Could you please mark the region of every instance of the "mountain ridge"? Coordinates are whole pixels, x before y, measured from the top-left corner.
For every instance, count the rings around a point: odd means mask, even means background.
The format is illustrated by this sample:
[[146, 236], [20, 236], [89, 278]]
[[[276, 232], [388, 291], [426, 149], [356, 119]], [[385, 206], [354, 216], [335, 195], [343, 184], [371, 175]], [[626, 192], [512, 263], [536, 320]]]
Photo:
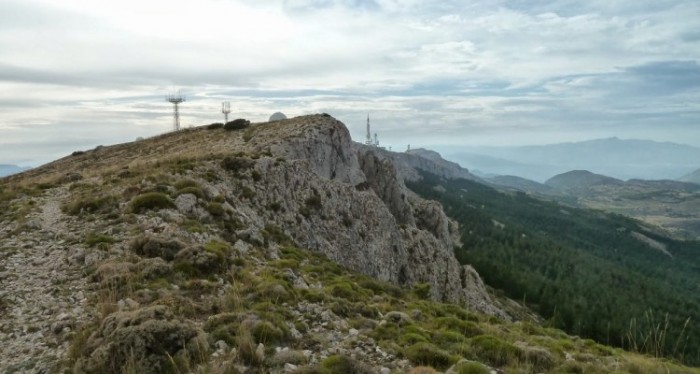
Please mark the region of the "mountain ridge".
[[13, 174], [19, 173], [30, 168], [26, 167], [21, 167], [16, 165], [6, 164], [0, 164], [0, 177], [2, 177]]
[[[422, 180], [420, 167], [447, 177], [469, 173], [441, 160], [436, 162], [409, 154], [397, 154], [351, 142], [346, 126], [327, 115], [312, 115], [228, 131], [214, 125], [162, 135], [149, 139], [79, 152], [20, 174], [0, 179], [0, 280], [0, 371], [20, 372], [121, 373], [126, 369], [141, 373], [172, 372], [221, 373], [405, 373], [426, 365], [444, 372], [507, 370], [531, 372], [641, 370], [685, 370], [678, 364], [662, 362], [567, 335], [560, 331], [541, 326], [529, 310], [498, 294], [490, 294], [475, 269], [456, 260], [454, 250], [461, 246], [458, 224], [449, 219], [439, 203], [421, 198], [406, 187], [403, 180]], [[512, 316], [525, 321], [510, 324]]]
[[[450, 155], [466, 167], [479, 170], [486, 173], [505, 174], [515, 175], [538, 181], [545, 181], [553, 176], [571, 170], [589, 170], [598, 174], [608, 175], [622, 180], [633, 179], [676, 179], [698, 168], [697, 162], [700, 158], [700, 148], [676, 143], [634, 139], [620, 139], [616, 137], [603, 139], [536, 146], [492, 147], [466, 147], [459, 150], [451, 148]], [[480, 159], [473, 154], [485, 156], [489, 158]]]

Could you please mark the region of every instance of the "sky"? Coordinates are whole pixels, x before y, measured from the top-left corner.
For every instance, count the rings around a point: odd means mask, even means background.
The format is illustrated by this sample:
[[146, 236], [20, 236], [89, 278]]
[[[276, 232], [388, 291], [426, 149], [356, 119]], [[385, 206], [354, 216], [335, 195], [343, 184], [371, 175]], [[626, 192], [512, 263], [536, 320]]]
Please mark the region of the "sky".
[[221, 102], [231, 101], [232, 118], [266, 121], [276, 110], [291, 116], [327, 112], [345, 123], [356, 141], [363, 141], [368, 113], [381, 144], [396, 150], [421, 147], [543, 144], [613, 137], [668, 141], [700, 146], [700, 2], [696, 0], [593, 0], [585, 1], [541, 0], [426, 1], [414, 0], [119, 0], [0, 0], [0, 163], [36, 166], [79, 150], [161, 134], [173, 129], [172, 107], [163, 97], [179, 91], [188, 100], [180, 106], [182, 127], [222, 122]]

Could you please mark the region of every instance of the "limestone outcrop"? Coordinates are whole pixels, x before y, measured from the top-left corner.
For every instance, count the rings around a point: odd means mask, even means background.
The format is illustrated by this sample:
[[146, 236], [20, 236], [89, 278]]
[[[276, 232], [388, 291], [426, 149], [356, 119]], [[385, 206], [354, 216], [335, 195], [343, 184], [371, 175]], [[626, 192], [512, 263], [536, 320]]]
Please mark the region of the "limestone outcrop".
[[[260, 207], [272, 204], [283, 204], [283, 209], [259, 221], [272, 220], [287, 231], [300, 245], [322, 253], [350, 269], [404, 286], [429, 283], [432, 299], [469, 305], [482, 312], [507, 318], [506, 314], [492, 302], [475, 270], [461, 266], [453, 254], [453, 246], [459, 237], [456, 223], [449, 220], [438, 203], [423, 200], [405, 186], [403, 180], [417, 168], [448, 177], [472, 176], [466, 170], [412, 154], [394, 154], [376, 147], [369, 147], [352, 143], [348, 130], [341, 122], [324, 115], [314, 115], [280, 122], [273, 138], [271, 130], [260, 124], [255, 145], [260, 152], [268, 151], [273, 157], [258, 159], [254, 167], [262, 178], [248, 187], [256, 190], [256, 197], [252, 202]], [[281, 157], [287, 161], [283, 164], [275, 161]], [[229, 195], [236, 193], [223, 185]]]

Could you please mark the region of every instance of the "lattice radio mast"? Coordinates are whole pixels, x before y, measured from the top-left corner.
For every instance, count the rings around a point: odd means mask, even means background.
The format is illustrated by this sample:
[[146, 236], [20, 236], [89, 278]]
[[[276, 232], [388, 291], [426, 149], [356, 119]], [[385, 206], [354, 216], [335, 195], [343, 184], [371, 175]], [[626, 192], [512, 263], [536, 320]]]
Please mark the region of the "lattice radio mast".
[[228, 116], [231, 111], [230, 108], [230, 102], [222, 102], [222, 113], [224, 114], [224, 118], [225, 118], [224, 124], [228, 123]]
[[365, 144], [368, 145], [372, 145], [372, 139], [370, 129], [370, 118], [368, 113], [367, 120], [366, 130], [367, 130], [366, 136], [366, 140]]
[[180, 128], [179, 109], [178, 105], [187, 100], [179, 93], [176, 95], [172, 94], [167, 96], [166, 100], [174, 105], [174, 130], [179, 132]]

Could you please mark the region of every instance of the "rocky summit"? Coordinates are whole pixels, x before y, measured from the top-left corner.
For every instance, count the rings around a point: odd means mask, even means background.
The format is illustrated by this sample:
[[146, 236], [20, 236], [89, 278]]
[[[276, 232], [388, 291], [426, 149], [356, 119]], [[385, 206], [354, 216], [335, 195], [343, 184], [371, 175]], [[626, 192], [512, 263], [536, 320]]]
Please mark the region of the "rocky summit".
[[[501, 367], [521, 368], [526, 372], [542, 372], [565, 366], [613, 368], [628, 365], [656, 368], [642, 358], [615, 358], [614, 350], [527, 322], [511, 323], [518, 309], [514, 302], [492, 298], [474, 268], [459, 264], [452, 251], [460, 244], [457, 224], [447, 217], [438, 203], [422, 199], [405, 187], [406, 178], [419, 178], [416, 168], [446, 177], [468, 177], [468, 171], [416, 154], [397, 154], [353, 143], [344, 124], [325, 114], [229, 128], [214, 125], [180, 131], [130, 143], [79, 151], [49, 164], [0, 180], [0, 373], [376, 373], [489, 372]], [[565, 349], [556, 342], [567, 339]]]

